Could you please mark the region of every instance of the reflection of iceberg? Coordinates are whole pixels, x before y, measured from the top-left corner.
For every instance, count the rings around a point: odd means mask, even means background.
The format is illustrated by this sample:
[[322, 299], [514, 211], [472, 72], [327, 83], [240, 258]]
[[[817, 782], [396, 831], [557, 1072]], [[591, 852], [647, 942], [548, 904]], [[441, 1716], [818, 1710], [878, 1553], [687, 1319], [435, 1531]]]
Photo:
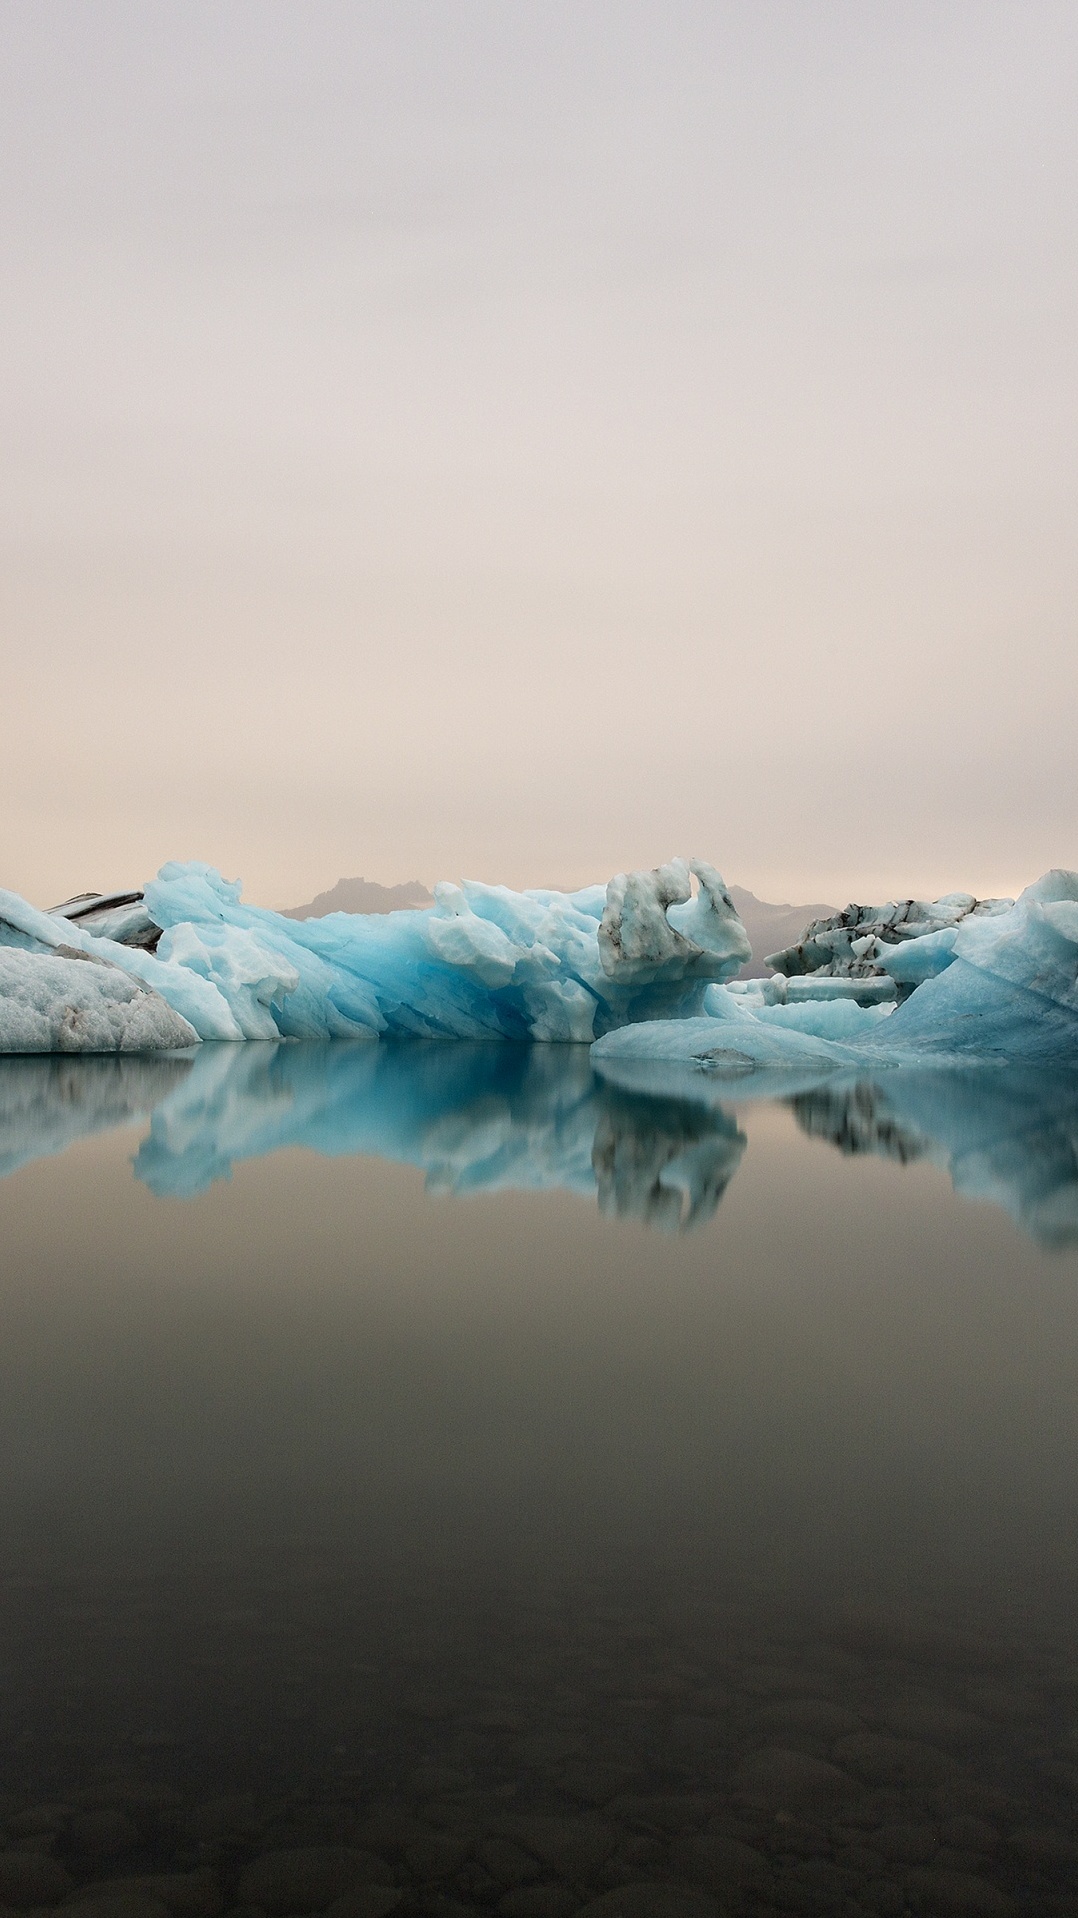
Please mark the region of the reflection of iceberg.
[[157, 1195], [186, 1196], [229, 1174], [234, 1162], [296, 1145], [329, 1155], [368, 1154], [420, 1166], [435, 1193], [558, 1188], [598, 1197], [604, 1211], [670, 1229], [688, 1228], [711, 1216], [740, 1158], [745, 1139], [725, 1112], [621, 1098], [596, 1085], [585, 1049], [404, 1043], [379, 1045], [203, 1047], [182, 1087], [157, 1107], [135, 1162], [136, 1173]]
[[142, 1118], [181, 1084], [191, 1068], [188, 1057], [113, 1054], [103, 1056], [73, 1057], [66, 1055], [0, 1058], [0, 1177], [35, 1159], [61, 1152], [78, 1139]]
[[710, 1219], [740, 1163], [747, 1141], [734, 1120], [719, 1107], [705, 1109], [668, 1100], [638, 1100], [611, 1094], [599, 1099], [592, 1158], [601, 1209], [610, 1215], [640, 1217], [655, 1229], [677, 1231], [692, 1229]]
[[423, 1166], [431, 1189], [461, 1192], [476, 1188], [565, 1186], [578, 1191], [592, 1191], [591, 1148], [595, 1122], [587, 1049], [404, 1044], [249, 1045], [241, 1048], [206, 1047], [195, 1057], [191, 1079], [157, 1109], [135, 1162], [136, 1174], [159, 1195], [189, 1195], [230, 1174], [233, 1163], [297, 1145], [330, 1156], [371, 1155]]
[[[727, 1108], [730, 1080], [673, 1062], [628, 1061], [607, 1079], [594, 1074], [586, 1048], [393, 1042], [382, 1044], [204, 1046], [184, 1057], [23, 1058], [0, 1061], [0, 1174], [85, 1136], [151, 1113], [150, 1128], [135, 1157], [136, 1175], [159, 1196], [193, 1195], [231, 1174], [232, 1164], [296, 1146], [324, 1155], [374, 1155], [422, 1168], [429, 1191], [462, 1194], [510, 1189], [559, 1189], [596, 1197], [603, 1212], [676, 1231], [709, 1219], [740, 1162], [747, 1140]], [[923, 1157], [945, 1169], [963, 1196], [990, 1199], [1045, 1245], [1078, 1242], [1078, 1082], [1073, 1075], [1001, 1067], [890, 1071], [873, 1078], [805, 1064], [797, 1073], [774, 1067], [737, 1080], [738, 1102], [766, 1097], [788, 1100], [804, 1130], [850, 1153], [873, 1152], [903, 1163]]]
[[840, 1084], [832, 1081], [791, 1098], [792, 1106], [803, 1129], [851, 1153], [872, 1152], [904, 1161], [924, 1157], [949, 1172], [955, 1189], [966, 1197], [991, 1201], [1005, 1210], [1019, 1227], [1045, 1246], [1078, 1244], [1078, 1084], [1073, 1075], [981, 1070], [956, 1073], [906, 1071], [887, 1075], [875, 1083]]

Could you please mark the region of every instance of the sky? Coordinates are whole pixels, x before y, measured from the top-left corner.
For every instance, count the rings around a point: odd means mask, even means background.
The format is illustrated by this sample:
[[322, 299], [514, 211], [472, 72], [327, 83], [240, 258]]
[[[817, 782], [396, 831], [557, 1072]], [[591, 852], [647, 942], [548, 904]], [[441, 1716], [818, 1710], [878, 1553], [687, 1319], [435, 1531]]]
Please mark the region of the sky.
[[599, 0], [0, 0], [0, 881], [37, 902], [144, 882], [167, 858], [205, 858], [264, 904], [296, 904], [345, 875], [571, 885], [694, 853], [766, 898], [860, 900], [955, 889], [1010, 893], [1053, 864], [1078, 865], [1078, 113], [1078, 13], [1069, 1]]

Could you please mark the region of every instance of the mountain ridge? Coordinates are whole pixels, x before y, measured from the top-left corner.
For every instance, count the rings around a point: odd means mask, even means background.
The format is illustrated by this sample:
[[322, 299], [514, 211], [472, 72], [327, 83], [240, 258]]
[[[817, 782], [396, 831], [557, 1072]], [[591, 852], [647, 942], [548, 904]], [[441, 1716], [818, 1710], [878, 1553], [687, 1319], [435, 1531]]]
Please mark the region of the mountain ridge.
[[[824, 901], [800, 905], [762, 901], [746, 888], [731, 884], [728, 890], [752, 944], [752, 958], [740, 969], [739, 978], [767, 977], [769, 970], [763, 962], [766, 955], [796, 942], [812, 920], [832, 915], [837, 909]], [[404, 909], [418, 909], [433, 903], [433, 894], [416, 879], [388, 887], [361, 877], [339, 879], [334, 886], [316, 895], [308, 904], [282, 910], [283, 917], [298, 920], [322, 917], [334, 912], [381, 914]]]

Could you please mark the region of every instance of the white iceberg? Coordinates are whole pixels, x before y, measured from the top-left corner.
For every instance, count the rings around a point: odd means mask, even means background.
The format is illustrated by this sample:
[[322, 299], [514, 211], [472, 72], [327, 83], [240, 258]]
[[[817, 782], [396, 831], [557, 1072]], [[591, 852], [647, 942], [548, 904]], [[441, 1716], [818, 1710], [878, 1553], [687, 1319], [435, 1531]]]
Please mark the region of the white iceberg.
[[38, 953], [15, 947], [0, 948], [0, 1053], [154, 1051], [180, 1049], [197, 1043], [197, 1032], [156, 993], [114, 966], [77, 951]]

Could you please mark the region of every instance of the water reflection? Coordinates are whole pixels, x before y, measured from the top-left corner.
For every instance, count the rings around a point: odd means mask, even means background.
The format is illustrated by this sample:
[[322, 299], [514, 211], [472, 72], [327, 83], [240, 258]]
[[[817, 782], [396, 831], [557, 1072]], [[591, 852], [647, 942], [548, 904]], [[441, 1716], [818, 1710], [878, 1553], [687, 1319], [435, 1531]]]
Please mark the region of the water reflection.
[[128, 1057], [113, 1055], [0, 1057], [0, 1178], [29, 1162], [61, 1152], [80, 1139], [141, 1118], [181, 1085], [191, 1069], [189, 1059], [146, 1055]]
[[788, 1102], [804, 1132], [850, 1154], [875, 1154], [903, 1163], [926, 1159], [947, 1173], [959, 1194], [1000, 1205], [1021, 1229], [1046, 1248], [1078, 1243], [1078, 1087], [1073, 1076], [1010, 1070], [891, 1072], [872, 1082], [832, 1075], [816, 1081], [763, 1079], [635, 1087], [595, 1076], [585, 1047], [414, 1043], [204, 1046], [191, 1058], [0, 1059], [0, 1173], [61, 1150], [81, 1137], [149, 1115], [149, 1130], [134, 1158], [135, 1176], [156, 1196], [191, 1197], [230, 1177], [233, 1164], [297, 1146], [324, 1156], [365, 1155], [420, 1167], [431, 1194], [556, 1189], [596, 1197], [602, 1213], [665, 1231], [684, 1232], [711, 1219], [748, 1144], [731, 1108], [765, 1095]]
[[[1074, 1235], [1076, 1100], [1067, 1081], [1004, 1073], [775, 1084], [704, 1085], [698, 1098], [599, 1083], [582, 1049], [208, 1046], [191, 1060], [0, 1061], [0, 1146], [7, 1168], [111, 1125], [114, 1134], [5, 1182], [0, 1204], [0, 1907], [87, 1917], [446, 1918], [930, 1918], [937, 1912], [1072, 1914], [1078, 1889], [1075, 1609], [1078, 1592], [1078, 1260], [1041, 1254]], [[610, 1231], [605, 1213], [681, 1228], [708, 1217], [740, 1169], [713, 1232]], [[432, 1191], [501, 1193], [482, 1206], [430, 1206], [402, 1166], [422, 1168]], [[1020, 1220], [1024, 1242], [989, 1208], [962, 1205], [931, 1167]]]
[[947, 1172], [960, 1195], [1000, 1205], [1023, 1231], [1047, 1249], [1078, 1244], [1078, 1085], [1073, 1076], [1017, 1071], [984, 1070], [976, 1073], [894, 1072], [875, 1082], [826, 1083], [789, 1101], [803, 1129], [850, 1154], [872, 1153], [905, 1163], [925, 1158]]

